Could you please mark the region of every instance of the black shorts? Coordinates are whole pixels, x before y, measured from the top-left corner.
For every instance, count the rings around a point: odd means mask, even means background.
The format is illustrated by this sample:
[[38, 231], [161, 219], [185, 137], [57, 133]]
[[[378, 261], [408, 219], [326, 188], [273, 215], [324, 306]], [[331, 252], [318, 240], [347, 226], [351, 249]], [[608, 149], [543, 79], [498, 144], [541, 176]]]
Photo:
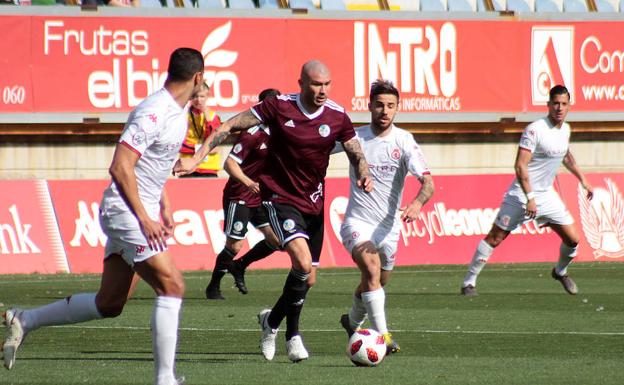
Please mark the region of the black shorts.
[[300, 212], [297, 208], [286, 204], [278, 203], [267, 201], [263, 201], [263, 205], [268, 213], [271, 226], [278, 238], [282, 247], [292, 240], [298, 238], [306, 238], [311, 253], [313, 266], [318, 266], [320, 258], [323, 243], [324, 227], [324, 214], [314, 215]]
[[224, 213], [224, 232], [227, 237], [240, 240], [245, 239], [249, 221], [254, 227], [259, 228], [264, 227], [269, 225], [268, 216], [263, 206], [251, 207], [246, 206], [245, 201], [228, 201], [223, 201]]

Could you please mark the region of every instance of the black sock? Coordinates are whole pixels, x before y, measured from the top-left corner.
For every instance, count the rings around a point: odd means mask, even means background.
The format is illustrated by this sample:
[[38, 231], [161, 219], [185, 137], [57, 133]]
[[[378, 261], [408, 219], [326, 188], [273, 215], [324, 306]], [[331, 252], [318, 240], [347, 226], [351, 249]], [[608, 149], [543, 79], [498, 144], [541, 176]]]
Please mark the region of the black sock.
[[289, 340], [293, 336], [299, 334], [299, 318], [308, 289], [307, 282], [309, 274], [293, 269], [291, 269], [284, 286], [283, 292], [272, 310], [267, 323], [273, 328], [277, 328], [285, 316], [287, 320], [286, 339]]
[[215, 266], [213, 270], [209, 286], [219, 288], [221, 280], [225, 274], [226, 274], [233, 259], [236, 254], [234, 251], [225, 247], [218, 255], [216, 259]]
[[247, 268], [250, 264], [254, 262], [262, 259], [272, 254], [276, 249], [269, 244], [266, 240], [257, 243], [255, 246], [239, 259], [237, 260], [243, 270]]

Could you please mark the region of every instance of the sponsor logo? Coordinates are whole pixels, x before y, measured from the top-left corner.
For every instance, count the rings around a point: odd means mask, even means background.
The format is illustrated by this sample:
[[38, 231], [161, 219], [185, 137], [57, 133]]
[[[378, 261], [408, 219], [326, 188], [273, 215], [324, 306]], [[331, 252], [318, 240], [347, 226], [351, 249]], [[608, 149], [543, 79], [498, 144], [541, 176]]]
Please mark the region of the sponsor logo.
[[292, 120], [288, 120], [284, 125], [284, 126], [294, 128], [295, 126], [294, 122]]
[[386, 79], [395, 83], [401, 92], [400, 111], [456, 111], [461, 109], [460, 99], [456, 94], [458, 82], [457, 37], [457, 29], [453, 23], [447, 21], [438, 27], [425, 23], [413, 23], [409, 26], [394, 26], [384, 27], [375, 22], [356, 21], [354, 25], [354, 96], [351, 101], [353, 111], [367, 111], [369, 99], [367, 94], [369, 86], [375, 79]]
[[573, 45], [574, 31], [573, 27], [559, 26], [554, 27], [550, 26], [536, 26], [532, 28], [531, 53], [531, 81], [532, 101], [533, 105], [545, 105], [549, 99], [549, 90], [554, 86], [559, 84], [567, 87], [570, 93], [571, 99], [570, 101], [573, 105], [575, 100], [574, 93], [574, 84]]
[[237, 154], [242, 150], [242, 145], [239, 143], [237, 143], [233, 148], [232, 152], [233, 151], [236, 155]]
[[238, 76], [235, 72], [225, 69], [233, 65], [236, 61], [238, 57], [238, 52], [218, 48], [224, 44], [229, 37], [232, 29], [232, 22], [229, 21], [211, 31], [205, 39], [202, 45], [201, 52], [204, 57], [204, 79], [211, 89], [213, 96], [207, 99], [207, 106], [233, 107], [239, 103], [240, 95], [240, 88]]
[[11, 223], [0, 223], [0, 254], [37, 254], [42, 253], [40, 249], [32, 240], [28, 234], [32, 227], [32, 224], [22, 223], [17, 206], [13, 204], [8, 209], [11, 219]]
[[325, 124], [324, 124], [320, 126], [318, 130], [319, 134], [323, 137], [327, 137], [329, 136], [331, 131], [329, 126]]
[[132, 144], [136, 146], [139, 146], [145, 142], [146, 138], [146, 133], [142, 130], [137, 130], [132, 136]]
[[614, 258], [619, 258], [624, 256], [624, 200], [616, 184], [610, 178], [604, 179], [607, 189], [599, 187], [594, 188], [594, 195], [591, 201], [587, 200], [585, 191], [579, 183], [578, 187], [578, 201], [583, 231], [596, 259], [601, 257]]
[[233, 224], [233, 228], [236, 232], [240, 232], [243, 228], [243, 223], [240, 221], [238, 221]]
[[283, 222], [283, 229], [289, 232], [293, 231], [294, 227], [295, 229], [295, 224], [294, 220], [290, 219], [288, 219]]
[[262, 143], [259, 148], [261, 150], [263, 150], [268, 148], [266, 144], [264, 143]]

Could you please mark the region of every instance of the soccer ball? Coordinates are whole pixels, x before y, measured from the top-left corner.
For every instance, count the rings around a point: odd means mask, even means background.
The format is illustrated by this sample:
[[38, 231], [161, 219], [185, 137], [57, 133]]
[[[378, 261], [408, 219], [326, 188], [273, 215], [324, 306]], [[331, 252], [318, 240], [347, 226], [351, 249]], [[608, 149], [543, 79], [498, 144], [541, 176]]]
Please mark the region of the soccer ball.
[[382, 335], [373, 329], [359, 329], [353, 333], [353, 334], [349, 339], [347, 347], [347, 354], [352, 362], [357, 366], [376, 366], [380, 364], [386, 355], [386, 344]]

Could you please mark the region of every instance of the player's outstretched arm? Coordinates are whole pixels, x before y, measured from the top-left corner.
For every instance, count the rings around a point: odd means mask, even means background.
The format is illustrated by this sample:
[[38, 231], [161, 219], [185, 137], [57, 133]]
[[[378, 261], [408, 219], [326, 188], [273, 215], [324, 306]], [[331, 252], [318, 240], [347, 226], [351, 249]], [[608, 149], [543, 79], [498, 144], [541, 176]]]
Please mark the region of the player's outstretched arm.
[[254, 181], [245, 174], [238, 163], [229, 156], [224, 163], [224, 169], [228, 174], [232, 178], [245, 186], [252, 192], [255, 194], [260, 194], [259, 183]]
[[369, 192], [373, 190], [373, 181], [370, 175], [369, 165], [366, 160], [359, 142], [355, 137], [342, 144], [349, 160], [355, 171], [358, 187], [364, 189], [364, 191]]
[[174, 166], [173, 175], [185, 175], [191, 173], [197, 166], [209, 153], [226, 139], [230, 132], [246, 129], [262, 123], [249, 109], [240, 113], [229, 119], [215, 130], [205, 139], [200, 149], [190, 158], [182, 158], [178, 160]]
[[421, 187], [417, 195], [410, 204], [400, 209], [402, 211], [401, 215], [401, 219], [406, 222], [411, 222], [417, 219], [420, 213], [421, 209], [430, 199], [433, 195], [435, 188], [433, 179], [430, 174], [424, 174], [421, 179]]
[[572, 153], [568, 150], [563, 160], [563, 164], [567, 170], [571, 172], [581, 183], [582, 187], [586, 190], [586, 194], [587, 198], [591, 200], [593, 197], [593, 186], [588, 182], [577, 163]]

